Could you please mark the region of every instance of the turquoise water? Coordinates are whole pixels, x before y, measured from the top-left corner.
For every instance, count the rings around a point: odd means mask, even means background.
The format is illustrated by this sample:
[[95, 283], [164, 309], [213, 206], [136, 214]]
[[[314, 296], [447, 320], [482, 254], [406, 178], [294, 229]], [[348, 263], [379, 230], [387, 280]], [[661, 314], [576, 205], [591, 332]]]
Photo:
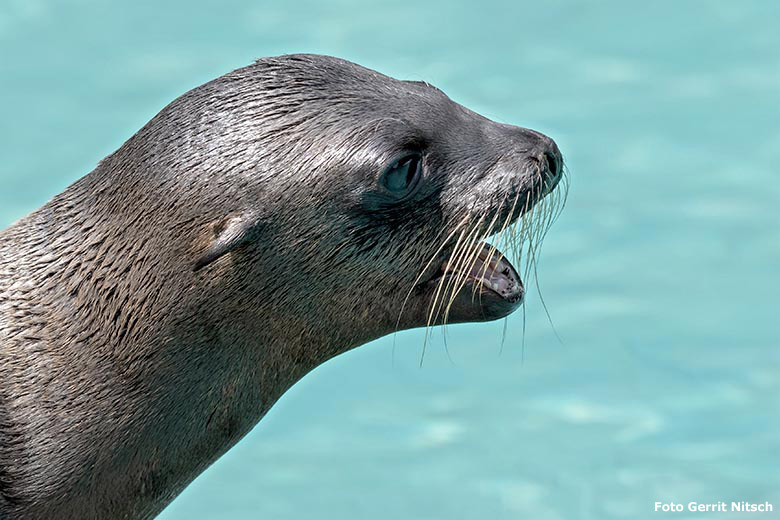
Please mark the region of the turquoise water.
[[[528, 300], [525, 347], [521, 347], [521, 314], [509, 319], [507, 344], [500, 350], [501, 323], [451, 327], [448, 338], [449, 360], [439, 335], [427, 349], [423, 368], [418, 368], [423, 333], [407, 332], [379, 340], [323, 365], [286, 394], [252, 433], [190, 486], [159, 518], [168, 519], [583, 519], [654, 518], [653, 501], [770, 501], [780, 511], [780, 336], [778, 329], [780, 276], [780, 4], [774, 2], [478, 2], [298, 2], [293, 4], [241, 1], [100, 2], [96, 0], [3, 0], [0, 7], [0, 223], [3, 227], [43, 204], [117, 147], [168, 102], [186, 90], [260, 56], [302, 51], [335, 54], [398, 77], [428, 80], [460, 102], [492, 118], [545, 131], [559, 142], [572, 175], [568, 206], [547, 237], [538, 277], [561, 341], [557, 340], [534, 293]], [[679, 512], [675, 518], [711, 517]], [[742, 517], [737, 513], [717, 513], [722, 519]]]

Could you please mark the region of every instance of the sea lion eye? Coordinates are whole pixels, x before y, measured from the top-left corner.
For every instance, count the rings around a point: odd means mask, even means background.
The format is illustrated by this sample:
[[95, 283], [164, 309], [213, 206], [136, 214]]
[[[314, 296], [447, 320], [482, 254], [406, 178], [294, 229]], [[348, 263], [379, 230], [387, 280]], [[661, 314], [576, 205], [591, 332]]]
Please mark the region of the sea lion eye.
[[389, 166], [382, 176], [382, 184], [391, 192], [397, 194], [403, 193], [415, 185], [420, 175], [421, 167], [421, 156], [418, 154], [410, 154], [398, 160]]

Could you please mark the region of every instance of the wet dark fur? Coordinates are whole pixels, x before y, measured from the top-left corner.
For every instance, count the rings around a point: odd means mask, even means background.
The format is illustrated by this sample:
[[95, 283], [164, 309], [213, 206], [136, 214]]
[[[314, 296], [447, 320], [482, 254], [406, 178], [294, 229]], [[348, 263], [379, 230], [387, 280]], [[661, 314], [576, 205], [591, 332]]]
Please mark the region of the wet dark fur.
[[[0, 519], [151, 519], [194, 478], [250, 430], [287, 388], [330, 357], [395, 330], [404, 297], [448, 230], [468, 215], [507, 211], [507, 201], [535, 188], [541, 153], [558, 153], [552, 140], [529, 130], [494, 123], [450, 101], [443, 93], [424, 83], [398, 81], [336, 58], [300, 55], [265, 59], [196, 88], [174, 101], [93, 171], [39, 210], [0, 233]], [[377, 179], [386, 166], [410, 149], [423, 152], [426, 177], [416, 195], [401, 202], [383, 190]], [[402, 329], [425, 325], [430, 295], [420, 290], [411, 295], [399, 324]], [[484, 319], [465, 308], [450, 315], [451, 322]]]

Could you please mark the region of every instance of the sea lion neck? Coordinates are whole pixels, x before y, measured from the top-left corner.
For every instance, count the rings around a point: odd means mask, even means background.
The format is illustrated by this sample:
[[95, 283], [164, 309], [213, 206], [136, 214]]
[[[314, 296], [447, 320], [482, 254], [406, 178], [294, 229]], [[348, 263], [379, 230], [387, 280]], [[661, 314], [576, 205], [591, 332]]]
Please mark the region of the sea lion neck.
[[[23, 222], [2, 233], [4, 247], [16, 246], [13, 272], [3, 266], [1, 315], [34, 313], [37, 325], [20, 335], [3, 319], [0, 334], [2, 340], [3, 412], [10, 417], [18, 443], [0, 447], [0, 460], [22, 457], [29, 462], [21, 468], [3, 466], [14, 482], [4, 493], [29, 510], [64, 518], [93, 517], [83, 512], [103, 507], [97, 496], [114, 505], [114, 515], [150, 518], [187, 482], [247, 433], [290, 386], [327, 358], [350, 347], [340, 338], [323, 341], [322, 331], [301, 323], [298, 329], [282, 314], [286, 305], [251, 307], [246, 301], [220, 300], [216, 273], [211, 284], [200, 288], [185, 261], [178, 262], [157, 253], [159, 244], [122, 239], [131, 227], [121, 220], [95, 222], [70, 208], [89, 192], [89, 180], [69, 190]], [[29, 231], [43, 229], [52, 240], [30, 240]], [[31, 505], [39, 494], [51, 497], [39, 510]], [[40, 351], [32, 364], [28, 363], [31, 349]], [[27, 367], [23, 373], [7, 372], [12, 367]], [[91, 468], [88, 478], [81, 468]], [[116, 483], [105, 490], [104, 482]]]

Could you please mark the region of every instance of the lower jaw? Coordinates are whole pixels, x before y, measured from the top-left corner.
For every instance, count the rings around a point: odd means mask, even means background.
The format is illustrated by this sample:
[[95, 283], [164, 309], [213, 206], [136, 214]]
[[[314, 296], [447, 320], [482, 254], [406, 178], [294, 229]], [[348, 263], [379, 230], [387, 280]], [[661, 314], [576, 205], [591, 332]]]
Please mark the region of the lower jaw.
[[[491, 321], [503, 318], [509, 315], [522, 305], [523, 300], [522, 296], [511, 301], [505, 298], [494, 291], [485, 287], [480, 287], [478, 280], [468, 280], [454, 297], [450, 297], [437, 304], [438, 308], [433, 310], [429, 325], [453, 324], [458, 323]], [[434, 280], [432, 290], [436, 290], [437, 281]]]

